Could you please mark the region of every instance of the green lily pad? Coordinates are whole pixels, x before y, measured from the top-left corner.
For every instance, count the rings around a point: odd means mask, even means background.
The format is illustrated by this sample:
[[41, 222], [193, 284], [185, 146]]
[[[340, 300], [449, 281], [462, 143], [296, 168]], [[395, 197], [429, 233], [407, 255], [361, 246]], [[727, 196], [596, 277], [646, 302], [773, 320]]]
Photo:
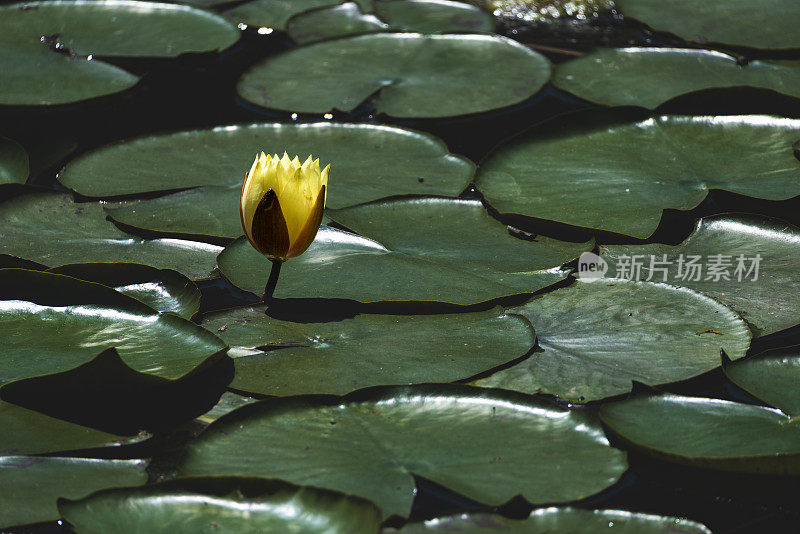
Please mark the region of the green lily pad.
[[558, 65], [553, 76], [554, 85], [583, 99], [601, 104], [612, 106], [634, 105], [652, 109], [679, 95], [710, 88], [749, 86], [769, 89], [800, 98], [800, 61], [751, 61], [743, 66], [737, 63], [737, 58], [720, 52], [695, 49], [665, 48], [624, 48], [620, 49], [600, 49], [590, 54]]
[[201, 52], [225, 49], [239, 39], [239, 32], [236, 27], [215, 14], [183, 5], [131, 0], [61, 0], [57, 1], [30, 2], [0, 6], [0, 44], [35, 50], [45, 49], [48, 45], [42, 42], [42, 36], [53, 37], [53, 48], [59, 42], [63, 51], [81, 55], [171, 57], [190, 52]]
[[28, 177], [29, 171], [29, 165], [28, 156], [24, 148], [15, 141], [5, 137], [0, 137], [0, 184], [15, 183], [25, 183]]
[[719, 367], [721, 349], [732, 359], [742, 358], [750, 345], [750, 333], [744, 321], [723, 305], [710, 298], [685, 288], [653, 283], [603, 279], [591, 283], [578, 281], [569, 287], [535, 297], [527, 303], [511, 310], [528, 318], [536, 328], [538, 345], [544, 350], [515, 365], [476, 382], [479, 386], [504, 388], [529, 393], [550, 393], [572, 401], [594, 400], [630, 391], [633, 380], [654, 385], [687, 379]]
[[701, 3], [688, 0], [616, 0], [616, 4], [624, 16], [636, 19], [656, 29], [672, 33], [686, 40], [702, 43], [710, 42], [761, 48], [800, 48], [800, 34], [795, 30], [800, 24], [800, 6], [793, 0], [767, 0], [759, 3], [756, 10], [751, 0], [707, 0]]
[[[469, 184], [474, 172], [474, 165], [464, 158], [450, 154], [439, 139], [428, 134], [390, 126], [325, 123], [307, 124], [259, 124], [223, 127], [139, 138], [108, 146], [78, 158], [69, 164], [59, 177], [62, 184], [90, 197], [106, 197], [203, 186], [151, 200], [125, 202], [109, 207], [108, 212], [116, 220], [125, 224], [168, 233], [237, 237], [242, 234], [238, 205], [243, 177], [256, 153], [261, 150], [314, 156], [331, 163], [331, 187], [326, 202], [330, 208], [339, 208], [395, 195], [457, 195]], [[116, 171], [121, 164], [128, 169], [124, 176]]]
[[800, 139], [800, 121], [764, 116], [726, 116], [710, 117], [662, 116], [634, 123], [587, 125], [580, 114], [572, 121], [567, 120], [550, 132], [531, 131], [500, 147], [482, 165], [476, 177], [476, 184], [491, 205], [503, 213], [514, 213], [586, 228], [610, 231], [639, 238], [648, 238], [657, 229], [663, 209], [689, 210], [701, 203], [710, 189], [719, 189], [769, 200], [784, 200], [800, 194], [800, 162], [794, 157], [793, 143]]
[[795, 346], [770, 351], [760, 355], [729, 364], [722, 365], [725, 375], [738, 386], [765, 402], [792, 416], [800, 416], [800, 397], [798, 396], [797, 385], [800, 380], [800, 347]]
[[[292, 16], [314, 9], [339, 5], [342, 0], [253, 0], [225, 11], [222, 15], [230, 20], [254, 26], [258, 26], [281, 30], [285, 28], [287, 23]], [[354, 0], [365, 10], [370, 10], [369, 0]]]
[[[333, 220], [359, 233], [362, 237], [332, 228], [321, 228], [315, 241], [305, 253], [284, 265], [275, 293], [276, 298], [341, 298], [364, 302], [383, 301], [438, 301], [459, 304], [471, 304], [509, 295], [537, 291], [565, 278], [569, 272], [560, 266], [592, 248], [593, 243], [568, 243], [542, 237], [530, 242], [512, 237], [505, 226], [490, 218], [479, 201], [429, 198], [425, 199], [384, 201], [328, 212]], [[218, 258], [218, 265], [225, 277], [239, 288], [261, 295], [271, 263], [254, 250], [246, 239], [240, 238], [224, 250]]]
[[335, 322], [301, 323], [277, 320], [265, 315], [263, 307], [249, 307], [215, 313], [204, 319], [203, 326], [218, 335], [233, 348], [228, 354], [234, 357], [236, 372], [231, 388], [268, 395], [294, 395], [310, 393], [341, 394], [372, 385], [401, 385], [414, 383], [447, 382], [470, 377], [524, 355], [534, 345], [535, 335], [528, 321], [519, 316], [509, 315], [499, 309], [476, 313], [429, 315], [379, 315], [365, 314]]
[[18, 269], [2, 269], [0, 275], [0, 326], [5, 343], [0, 368], [0, 384], [31, 377], [68, 370], [89, 361], [105, 348], [116, 347], [125, 363], [135, 370], [170, 379], [177, 378], [191, 371], [206, 359], [226, 348], [224, 342], [199, 326], [174, 314], [157, 312], [139, 301], [102, 285], [56, 274]]
[[298, 14], [289, 19], [286, 24], [286, 31], [295, 42], [305, 44], [337, 37], [370, 33], [391, 31], [390, 25], [379, 18], [371, 12], [363, 12], [355, 2], [345, 2], [339, 5], [321, 8]]
[[599, 425], [584, 413], [570, 411], [527, 396], [455, 385], [429, 385], [404, 387], [370, 388], [345, 396], [304, 396], [270, 399], [241, 408], [211, 424], [189, 448], [179, 470], [192, 475], [244, 475], [282, 478], [297, 484], [324, 487], [368, 498], [380, 506], [385, 516], [408, 516], [415, 491], [412, 473], [442, 485], [479, 502], [498, 506], [519, 494], [531, 502], [561, 502], [584, 498], [613, 484], [626, 468], [625, 453], [610, 447]]
[[193, 477], [137, 488], [123, 488], [103, 490], [77, 501], [59, 500], [58, 507], [64, 518], [82, 534], [130, 533], [195, 534], [201, 532], [222, 532], [244, 534], [282, 533], [323, 534], [378, 534], [381, 522], [380, 510], [369, 501], [332, 491], [309, 487], [301, 487], [281, 481], [250, 478], [218, 477]]
[[34, 106], [62, 104], [84, 100], [119, 92], [134, 86], [139, 81], [138, 77], [114, 66], [95, 59], [90, 60], [85, 57], [70, 57], [66, 55], [50, 51], [42, 45], [40, 49], [35, 49], [3, 43], [0, 52], [0, 70], [4, 73], [2, 86], [0, 86], [0, 105], [19, 106]]
[[604, 423], [629, 446], [660, 459], [691, 466], [719, 470], [754, 473], [783, 474], [800, 474], [800, 424], [777, 410], [716, 399], [688, 397], [671, 395], [639, 396], [628, 400], [603, 405], [599, 413]]
[[305, 44], [334, 37], [388, 31], [403, 31], [425, 33], [471, 32], [491, 32], [495, 25], [495, 20], [488, 12], [465, 3], [448, 0], [390, 0], [374, 2], [372, 12], [363, 12], [355, 2], [346, 2], [337, 6], [317, 9], [293, 16], [286, 24], [286, 30], [295, 42]]
[[199, 290], [193, 282], [178, 272], [168, 269], [158, 269], [145, 265], [130, 263], [80, 263], [65, 265], [50, 269], [49, 272], [68, 276], [109, 286], [119, 292], [134, 298], [161, 312], [171, 312], [188, 319], [194, 316], [199, 311], [201, 295]]
[[4, 488], [0, 495], [0, 528], [47, 521], [53, 521], [60, 518], [56, 503], [59, 497], [78, 499], [98, 490], [113, 487], [139, 485], [144, 484], [148, 478], [145, 472], [146, 461], [138, 460], [107, 460], [72, 458], [15, 456], [0, 457], [0, 487]]
[[[676, 246], [653, 244], [637, 246], [617, 245], [600, 247], [601, 256], [607, 261], [610, 269], [620, 271], [616, 277], [635, 277], [683, 285], [705, 294], [727, 305], [747, 320], [756, 335], [762, 336], [792, 327], [799, 323], [800, 303], [796, 296], [800, 288], [800, 229], [778, 220], [748, 215], [721, 215], [704, 218], [698, 221], [692, 234], [682, 243]], [[630, 269], [635, 260], [642, 270]], [[664, 259], [665, 254], [668, 265], [655, 263]], [[651, 270], [651, 258], [655, 258], [653, 265]], [[708, 266], [716, 263], [720, 268]]]
[[68, 370], [19, 380], [4, 385], [0, 390], [0, 397], [17, 405], [63, 420], [115, 434], [128, 436], [141, 435], [143, 429], [159, 432], [172, 431], [176, 426], [186, 423], [208, 411], [216, 404], [233, 376], [233, 361], [220, 351], [207, 358], [191, 371], [177, 379], [169, 379], [153, 374], [136, 371], [126, 364], [115, 348], [108, 348], [87, 362]]
[[369, 99], [377, 112], [396, 117], [435, 118], [482, 112], [516, 104], [535, 94], [550, 78], [550, 65], [546, 58], [524, 46], [501, 36], [472, 34], [429, 35], [406, 33], [380, 33], [330, 40], [300, 47], [266, 59], [248, 70], [240, 80], [237, 89], [240, 96], [251, 103], [271, 108], [296, 112], [325, 113], [334, 110], [351, 111]]
[[447, 533], [458, 534], [491, 534], [495, 533], [540, 534], [561, 532], [565, 533], [600, 534], [610, 531], [619, 534], [712, 534], [704, 525], [690, 520], [617, 510], [586, 510], [568, 507], [562, 508], [552, 507], [534, 510], [528, 518], [522, 520], [516, 519], [508, 519], [498, 515], [482, 514], [466, 514], [429, 520], [422, 523], [411, 523], [398, 530], [386, 529], [383, 534], [397, 533], [402, 534]]
[[146, 240], [122, 232], [106, 219], [102, 206], [98, 203], [75, 203], [70, 195], [54, 192], [32, 192], [0, 201], [0, 253], [15, 256], [53, 267], [77, 262], [124, 262], [143, 263], [159, 269], [173, 269], [194, 280], [211, 278], [215, 273], [215, 257], [223, 248], [200, 242], [175, 239], [162, 239]]
[[226, 391], [221, 396], [219, 400], [212, 409], [197, 418], [201, 423], [209, 424], [226, 414], [242, 406], [256, 402], [256, 399]]
[[123, 437], [53, 418], [7, 402], [0, 401], [0, 426], [4, 429], [0, 437], [0, 456], [40, 454], [122, 445], [138, 442], [148, 437], [146, 434], [129, 437]]

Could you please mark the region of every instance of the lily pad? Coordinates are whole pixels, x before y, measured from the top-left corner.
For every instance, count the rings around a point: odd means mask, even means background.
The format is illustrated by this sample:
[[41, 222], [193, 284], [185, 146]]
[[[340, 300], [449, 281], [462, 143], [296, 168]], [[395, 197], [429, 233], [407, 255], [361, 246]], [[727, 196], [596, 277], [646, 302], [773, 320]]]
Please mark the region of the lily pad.
[[335, 322], [301, 323], [277, 320], [265, 315], [263, 307], [250, 307], [219, 312], [204, 318], [203, 327], [215, 332], [233, 348], [229, 353], [234, 359], [237, 373], [230, 387], [240, 390], [269, 395], [293, 395], [311, 393], [341, 394], [372, 385], [398, 385], [433, 382], [448, 382], [469, 377], [522, 356], [534, 345], [535, 335], [527, 320], [519, 316], [507, 315], [501, 308], [477, 313], [426, 315], [379, 315], [365, 314]]
[[599, 414], [605, 424], [628, 445], [657, 458], [689, 466], [728, 471], [776, 474], [800, 474], [800, 425], [778, 410], [716, 399], [699, 398], [674, 395], [654, 395], [636, 397], [628, 400], [603, 405]]
[[794, 0], [766, 0], [758, 4], [758, 9], [754, 9], [751, 0], [707, 0], [701, 3], [688, 0], [615, 0], [623, 15], [641, 21], [655, 29], [670, 32], [686, 40], [701, 43], [711, 42], [760, 48], [774, 48], [779, 49], [800, 48], [800, 34], [794, 30], [800, 25], [800, 5]]
[[54, 192], [34, 192], [1, 201], [0, 209], [0, 253], [16, 256], [48, 266], [57, 266], [80, 262], [128, 262], [143, 263], [161, 269], [173, 269], [195, 280], [212, 278], [215, 269], [214, 260], [222, 247], [199, 242], [175, 239], [142, 239], [122, 232], [106, 219], [102, 206], [98, 203], [75, 203], [70, 195]]
[[145, 265], [130, 263], [80, 263], [65, 265], [50, 269], [49, 272], [68, 276], [109, 286], [119, 292], [134, 298], [161, 312], [171, 312], [188, 319], [194, 316], [199, 311], [201, 295], [199, 290], [193, 282], [178, 272], [168, 269], [158, 269]]
[[536, 328], [538, 345], [544, 350], [515, 365], [476, 382], [479, 386], [504, 388], [529, 393], [550, 393], [572, 401], [594, 400], [630, 391], [634, 380], [651, 385], [667, 383], [687, 379], [718, 367], [721, 349], [732, 359], [742, 358], [750, 345], [750, 333], [743, 320], [726, 307], [710, 298], [685, 288], [647, 282], [603, 279], [591, 283], [578, 281], [571, 286], [539, 296], [512, 311], [528, 318]]
[[[285, 28], [287, 23], [292, 16], [314, 9], [339, 5], [342, 0], [254, 0], [225, 11], [222, 15], [235, 22], [241, 22], [254, 26], [258, 26], [281, 30]], [[354, 0], [360, 5], [362, 9], [370, 10], [370, 0]]]
[[411, 33], [379, 33], [331, 40], [298, 47], [258, 63], [243, 75], [238, 84], [239, 95], [248, 101], [265, 107], [296, 112], [325, 113], [334, 110], [350, 111], [367, 101], [380, 113], [396, 117], [435, 118], [482, 112], [516, 104], [535, 94], [550, 78], [550, 65], [546, 58], [519, 43], [500, 36], [472, 34], [427, 35]]
[[53, 418], [7, 402], [0, 401], [0, 425], [4, 430], [0, 437], [0, 456], [41, 454], [113, 446], [118, 446], [142, 441], [147, 435], [138, 435], [134, 437], [123, 437]]
[[[340, 298], [364, 302], [383, 301], [438, 301], [459, 304], [473, 304], [499, 297], [536, 291], [564, 279], [569, 272], [560, 266], [592, 248], [593, 243], [569, 243], [541, 237], [532, 242], [524, 241], [510, 235], [507, 228], [490, 217], [479, 201], [429, 198], [425, 199], [384, 201], [328, 212], [333, 220], [359, 233], [363, 237], [332, 228], [322, 228], [308, 251], [284, 265], [275, 293], [276, 298]], [[246, 239], [240, 238], [224, 250], [218, 258], [218, 265], [225, 277], [239, 288], [261, 295], [271, 263], [254, 250]]]
[[91, 360], [105, 348], [115, 347], [127, 365], [135, 370], [171, 379], [177, 378], [191, 371], [206, 359], [226, 348], [224, 342], [199, 326], [174, 314], [158, 312], [137, 300], [102, 285], [56, 274], [18, 269], [2, 269], [0, 276], [0, 326], [5, 343], [0, 366], [0, 384], [31, 377], [68, 370]]
[[[107, 197], [197, 187], [152, 200], [129, 201], [109, 207], [108, 212], [116, 220], [128, 225], [169, 233], [238, 237], [242, 232], [238, 206], [243, 176], [257, 151], [284, 152], [303, 155], [311, 154], [332, 165], [331, 187], [326, 204], [334, 209], [395, 195], [457, 195], [469, 184], [474, 172], [474, 165], [464, 158], [448, 153], [447, 148], [439, 139], [428, 134], [390, 126], [325, 123], [308, 124], [259, 124], [223, 127], [139, 138], [108, 146], [82, 156], [70, 163], [59, 177], [62, 184], [90, 197]], [[124, 176], [116, 171], [121, 164], [128, 169]]]
[[[634, 277], [679, 284], [703, 293], [727, 305], [747, 320], [756, 335], [763, 336], [800, 324], [800, 300], [796, 297], [800, 284], [800, 229], [778, 220], [748, 215], [721, 215], [704, 218], [698, 221], [692, 234], [682, 243], [676, 246], [653, 244], [637, 246], [616, 245], [600, 247], [601, 255], [612, 270], [623, 271], [618, 277]], [[669, 264], [656, 263], [665, 259]], [[631, 268], [636, 263], [641, 269]]]
[[0, 528], [47, 521], [53, 521], [59, 518], [56, 502], [59, 497], [78, 499], [100, 489], [123, 486], [141, 485], [147, 481], [146, 464], [143, 460], [107, 460], [71, 458], [16, 456], [0, 456], [0, 487], [4, 488], [0, 496]]
[[201, 532], [222, 532], [244, 534], [282, 533], [325, 534], [378, 534], [381, 522], [380, 510], [369, 501], [332, 491], [309, 487], [301, 487], [281, 481], [250, 478], [218, 477], [192, 477], [136, 488], [104, 489], [78, 501], [59, 500], [58, 507], [64, 518], [82, 534], [105, 534], [110, 533], [195, 534]]
[[336, 37], [387, 31], [405, 31], [425, 33], [472, 32], [491, 32], [495, 25], [495, 20], [488, 12], [465, 3], [448, 0], [392, 0], [375, 2], [373, 12], [363, 12], [355, 2], [346, 2], [336, 6], [317, 9], [296, 15], [289, 20], [286, 26], [286, 30], [294, 41], [303, 44]]
[[219, 400], [212, 409], [197, 418], [201, 423], [209, 424], [226, 414], [242, 406], [256, 402], [256, 399], [227, 391], [221, 395]]
[[433, 519], [420, 523], [411, 523], [398, 530], [384, 530], [382, 534], [419, 534], [432, 533], [465, 534], [500, 534], [519, 533], [540, 534], [562, 532], [589, 534], [602, 534], [610, 531], [619, 534], [712, 534], [704, 525], [690, 520], [617, 510], [586, 510], [568, 507], [562, 508], [553, 507], [534, 510], [527, 519], [508, 519], [498, 515], [482, 514], [471, 514]]
[[85, 57], [72, 57], [50, 51], [42, 45], [40, 49], [32, 49], [3, 43], [0, 52], [0, 69], [3, 73], [3, 83], [0, 87], [0, 105], [19, 106], [34, 106], [62, 104], [84, 100], [119, 92], [134, 86], [139, 81], [138, 77], [114, 66], [95, 59], [90, 60]]
[[721, 116], [715, 117], [663, 116], [633, 123], [589, 124], [578, 115], [574, 121], [561, 119], [563, 126], [550, 122], [555, 129], [544, 133], [533, 130], [500, 147], [481, 165], [475, 182], [490, 204], [502, 213], [513, 213], [583, 227], [614, 232], [638, 238], [646, 238], [655, 232], [664, 209], [689, 210], [701, 203], [710, 189], [719, 189], [769, 200], [785, 200], [800, 194], [800, 162], [794, 156], [793, 145], [800, 137], [800, 121], [766, 116]]
[[42, 40], [43, 36], [52, 41], [52, 46], [69, 55], [173, 57], [184, 53], [223, 50], [238, 40], [239, 32], [236, 27], [215, 14], [183, 5], [129, 0], [60, 0], [55, 1], [29, 2], [0, 6], [0, 44], [35, 50], [47, 49], [51, 44]]
[[317, 9], [298, 14], [287, 21], [286, 28], [287, 32], [296, 43], [304, 44], [344, 36], [390, 31], [390, 26], [371, 12], [363, 13], [356, 2], [346, 2], [339, 5]]
[[605, 105], [614, 106], [634, 105], [652, 109], [679, 95], [710, 88], [749, 86], [769, 89], [800, 98], [800, 61], [768, 61], [754, 60], [740, 66], [735, 57], [715, 51], [694, 49], [636, 47], [617, 49], [600, 49], [590, 54], [558, 65], [553, 76], [554, 85], [583, 99]]
[[796, 346], [774, 350], [730, 364], [723, 365], [724, 374], [738, 386], [765, 402], [792, 416], [800, 416], [800, 397], [798, 393], [797, 385], [800, 381], [800, 347]]
[[172, 431], [176, 426], [186, 423], [208, 411], [217, 403], [233, 376], [233, 361], [220, 351], [207, 358], [191, 371], [177, 379], [168, 379], [155, 374], [135, 371], [124, 362], [115, 348], [105, 350], [89, 361], [69, 370], [15, 381], [0, 388], [0, 397], [17, 405], [63, 420], [115, 434], [130, 436], [141, 435], [143, 429], [159, 432]]
[[180, 471], [195, 475], [244, 475], [282, 478], [297, 484], [324, 487], [368, 498], [380, 506], [385, 516], [408, 516], [415, 491], [413, 473], [482, 503], [499, 505], [520, 494], [530, 502], [561, 502], [584, 498], [613, 484], [626, 468], [625, 453], [610, 447], [599, 425], [583, 413], [570, 411], [527, 396], [455, 385], [427, 385], [404, 387], [370, 388], [345, 396], [304, 396], [270, 399], [241, 408], [212, 423], [188, 449]]
[[0, 137], [0, 184], [15, 183], [25, 183], [28, 177], [29, 171], [29, 165], [28, 156], [24, 148], [15, 141], [5, 137]]

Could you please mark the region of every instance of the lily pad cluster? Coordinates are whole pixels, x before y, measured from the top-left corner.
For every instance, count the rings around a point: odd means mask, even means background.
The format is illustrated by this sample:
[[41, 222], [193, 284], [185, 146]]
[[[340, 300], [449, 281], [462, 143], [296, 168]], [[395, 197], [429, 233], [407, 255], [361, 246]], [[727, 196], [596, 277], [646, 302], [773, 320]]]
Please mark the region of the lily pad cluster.
[[[798, 314], [800, 310], [800, 228], [782, 219], [776, 206], [796, 208], [800, 190], [800, 119], [775, 115], [649, 112], [698, 91], [758, 88], [797, 98], [800, 74], [791, 33], [798, 10], [781, 0], [769, 4], [785, 14], [768, 35], [754, 31], [760, 12], [742, 26], [740, 2], [707, 2], [687, 19], [688, 1], [617, 0], [627, 23], [670, 44], [581, 51], [558, 48], [543, 54], [497, 30], [496, 18], [546, 19], [604, 12], [615, 6], [606, 2], [399, 0], [281, 0], [157, 2], [69, 0], [0, 5], [0, 65], [9, 81], [0, 86], [0, 109], [45, 121], [78, 108], [59, 106], [142, 86], [135, 99], [160, 98], [150, 79], [181, 65], [202, 80], [224, 74], [234, 113], [184, 115], [167, 127], [126, 128], [108, 144], [82, 131], [74, 156], [51, 174], [38, 171], [67, 157], [39, 155], [29, 133], [1, 123], [0, 164], [0, 529], [62, 520], [78, 533], [288, 532], [334, 534], [549, 532], [710, 532], [706, 526], [664, 505], [660, 515], [627, 510], [608, 501], [643, 461], [671, 468], [775, 477], [800, 474]], [[243, 176], [261, 150], [331, 163], [327, 210], [315, 240], [304, 254], [285, 262], [272, 297], [260, 300], [271, 265], [243, 236], [239, 207]], [[455, 153], [452, 129], [481, 134], [499, 121], [510, 128], [497, 147], [485, 140], [481, 155]], [[543, 110], [554, 94], [562, 102], [639, 108], [576, 111], [562, 116]], [[527, 105], [543, 111], [521, 131], [511, 131], [515, 112], [528, 121]], [[419, 509], [437, 491], [448, 504], [431, 514]], [[719, 197], [739, 199], [743, 214], [718, 207]]]

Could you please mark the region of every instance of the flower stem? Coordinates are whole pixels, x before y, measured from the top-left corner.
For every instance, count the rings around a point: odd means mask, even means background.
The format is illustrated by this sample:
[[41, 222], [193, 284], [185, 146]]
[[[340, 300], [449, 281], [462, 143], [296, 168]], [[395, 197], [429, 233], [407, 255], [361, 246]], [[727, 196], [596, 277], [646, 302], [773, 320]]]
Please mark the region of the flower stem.
[[262, 303], [270, 303], [272, 300], [274, 291], [277, 283], [283, 261], [276, 260], [272, 260], [272, 265], [268, 280], [261, 300]]

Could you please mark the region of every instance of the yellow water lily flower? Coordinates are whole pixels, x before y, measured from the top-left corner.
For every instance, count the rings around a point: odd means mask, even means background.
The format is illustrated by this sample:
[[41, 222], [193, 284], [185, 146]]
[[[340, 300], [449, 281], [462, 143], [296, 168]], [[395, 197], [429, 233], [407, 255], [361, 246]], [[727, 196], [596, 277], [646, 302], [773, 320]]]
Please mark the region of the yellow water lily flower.
[[291, 160], [286, 152], [281, 159], [276, 155], [266, 155], [262, 152], [255, 160], [243, 183], [240, 202], [240, 214], [245, 235], [255, 249], [274, 262], [283, 262], [304, 252], [315, 238], [323, 216], [330, 165], [320, 170], [319, 158], [313, 161], [311, 155], [301, 164], [297, 156]]

